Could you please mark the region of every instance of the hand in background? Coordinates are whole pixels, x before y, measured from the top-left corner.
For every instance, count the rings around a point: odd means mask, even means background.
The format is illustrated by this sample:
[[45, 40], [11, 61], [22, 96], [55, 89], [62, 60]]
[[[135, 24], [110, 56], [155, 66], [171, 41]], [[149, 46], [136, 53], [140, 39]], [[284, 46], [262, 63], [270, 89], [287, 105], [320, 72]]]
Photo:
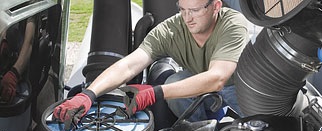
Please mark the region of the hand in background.
[[19, 75], [16, 69], [14, 67], [4, 75], [1, 81], [1, 84], [2, 88], [0, 89], [1, 93], [1, 100], [8, 103], [12, 102], [14, 98], [16, 95], [16, 88], [18, 81]]

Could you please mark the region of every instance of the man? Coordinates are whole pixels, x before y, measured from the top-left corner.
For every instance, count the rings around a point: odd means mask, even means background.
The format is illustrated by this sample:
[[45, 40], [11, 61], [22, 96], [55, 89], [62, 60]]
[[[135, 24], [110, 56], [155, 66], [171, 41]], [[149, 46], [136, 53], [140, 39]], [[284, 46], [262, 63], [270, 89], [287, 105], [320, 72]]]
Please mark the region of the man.
[[[127, 112], [130, 116], [137, 111], [143, 109], [159, 100], [165, 99], [169, 101], [169, 106], [175, 114], [179, 115], [186, 107], [178, 106], [175, 104], [170, 104], [181, 98], [188, 98], [195, 97], [208, 92], [221, 91], [226, 84], [228, 86], [233, 84], [230, 78], [236, 68], [238, 59], [241, 53], [248, 41], [247, 27], [246, 19], [238, 12], [228, 8], [222, 8], [222, 2], [219, 0], [179, 0], [177, 4], [180, 11], [180, 13], [164, 21], [151, 30], [138, 49], [124, 58], [112, 65], [99, 75], [86, 90], [55, 108], [54, 112], [54, 116], [65, 122], [65, 126], [69, 126], [72, 121], [77, 122], [89, 109], [92, 103], [95, 98], [115, 89], [130, 80], [156, 60], [169, 56], [185, 69], [183, 72], [179, 72], [176, 76], [171, 76], [166, 84], [153, 87], [149, 85], [131, 85], [120, 88], [122, 91], [135, 93], [132, 100], [128, 99], [124, 102], [127, 108]], [[201, 117], [194, 120], [202, 120], [205, 116]], [[122, 74], [122, 77], [114, 77], [119, 75]], [[180, 111], [174, 110], [181, 107]], [[174, 81], [175, 78], [180, 81]]]

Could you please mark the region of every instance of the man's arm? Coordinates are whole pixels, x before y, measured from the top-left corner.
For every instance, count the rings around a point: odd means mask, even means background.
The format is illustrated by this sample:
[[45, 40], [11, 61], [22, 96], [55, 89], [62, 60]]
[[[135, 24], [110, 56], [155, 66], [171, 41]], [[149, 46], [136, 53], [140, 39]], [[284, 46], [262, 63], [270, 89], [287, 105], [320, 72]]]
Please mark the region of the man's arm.
[[164, 85], [162, 85], [162, 87], [164, 94], [164, 99], [184, 98], [198, 96], [205, 93], [216, 91], [220, 91], [224, 86], [226, 82], [231, 76], [235, 70], [237, 66], [237, 62], [227, 61], [218, 61], [215, 60], [211, 61], [209, 66], [209, 70], [195, 75], [186, 79], [172, 83]]
[[97, 97], [102, 95], [119, 87], [133, 78], [142, 71], [149, 65], [154, 61], [150, 58], [150, 57], [146, 52], [139, 48], [124, 58], [118, 61], [102, 72], [93, 82], [87, 89], [88, 89], [94, 92]]
[[23, 73], [27, 64], [30, 59], [31, 54], [32, 50], [33, 40], [35, 32], [35, 23], [32, 21], [28, 22], [27, 21], [26, 27], [24, 39], [22, 47], [17, 60], [13, 67], [17, 69], [18, 73], [21, 74]]

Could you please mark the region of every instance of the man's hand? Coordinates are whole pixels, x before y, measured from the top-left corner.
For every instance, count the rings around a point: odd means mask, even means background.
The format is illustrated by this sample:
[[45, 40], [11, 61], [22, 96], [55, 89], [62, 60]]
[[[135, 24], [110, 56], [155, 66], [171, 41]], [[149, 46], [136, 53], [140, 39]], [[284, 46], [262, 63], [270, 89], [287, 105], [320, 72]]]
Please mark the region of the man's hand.
[[1, 84], [2, 88], [0, 89], [1, 95], [1, 100], [8, 103], [12, 102], [14, 97], [16, 96], [16, 88], [18, 81], [19, 76], [20, 78], [19, 74], [15, 68], [14, 67], [4, 75], [1, 81]]
[[72, 122], [76, 124], [89, 110], [96, 97], [94, 93], [93, 92], [89, 90], [86, 90], [74, 96], [72, 99], [68, 100], [67, 100], [60, 105], [55, 108], [53, 113], [55, 118], [57, 118], [61, 121], [64, 122], [65, 128], [65, 130], [69, 130]]
[[131, 116], [136, 113], [136, 112], [144, 109], [148, 106], [153, 104], [158, 100], [164, 99], [163, 91], [161, 87], [162, 86], [157, 86], [153, 87], [150, 85], [144, 85], [137, 84], [133, 85], [129, 85], [124, 87], [119, 88], [126, 93], [126, 95], [124, 98], [124, 103], [126, 107], [126, 111], [129, 116]]

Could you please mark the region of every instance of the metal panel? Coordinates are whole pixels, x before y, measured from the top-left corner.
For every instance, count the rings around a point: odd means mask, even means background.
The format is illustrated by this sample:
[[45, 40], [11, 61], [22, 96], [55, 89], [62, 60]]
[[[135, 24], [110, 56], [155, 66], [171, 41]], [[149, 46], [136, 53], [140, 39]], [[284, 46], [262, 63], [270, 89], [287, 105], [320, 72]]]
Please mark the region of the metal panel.
[[[44, 10], [47, 9], [55, 4], [56, 3], [50, 0], [40, 0], [36, 2], [32, 3], [31, 2], [30, 0], [1, 0], [0, 3], [0, 31], [1, 33], [7, 29], [7, 28], [16, 23], [31, 16]], [[1, 37], [0, 39], [1, 41]]]

